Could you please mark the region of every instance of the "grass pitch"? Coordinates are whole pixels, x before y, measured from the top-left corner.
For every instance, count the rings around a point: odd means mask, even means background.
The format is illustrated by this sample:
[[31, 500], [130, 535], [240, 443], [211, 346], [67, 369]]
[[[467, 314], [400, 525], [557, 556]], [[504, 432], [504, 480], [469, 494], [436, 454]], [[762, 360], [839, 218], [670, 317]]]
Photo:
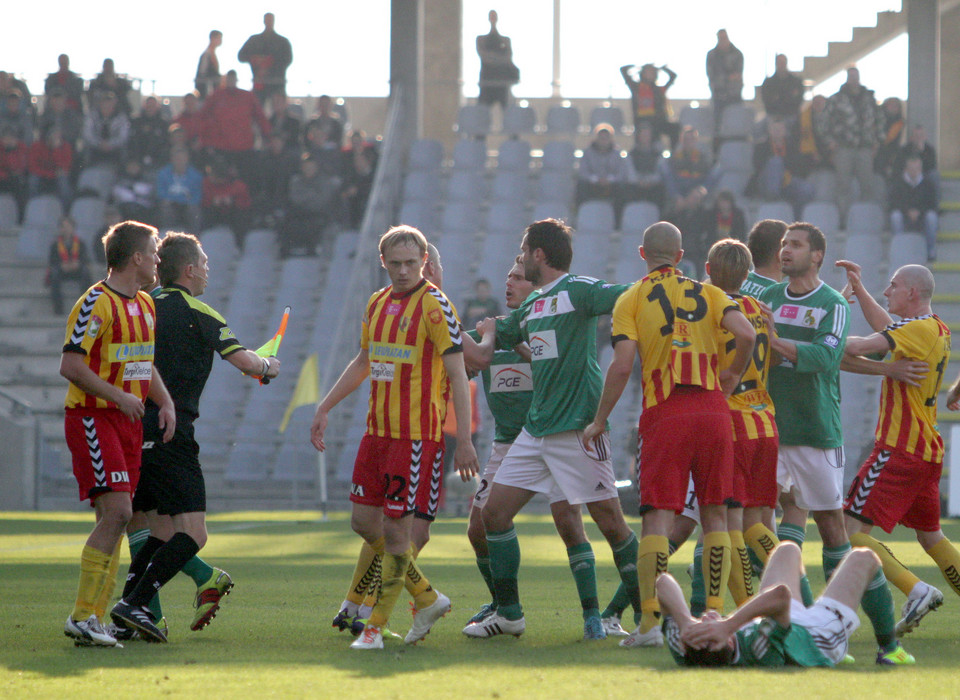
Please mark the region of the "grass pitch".
[[[874, 665], [875, 649], [867, 620], [850, 645], [857, 664], [833, 670], [681, 670], [673, 664], [666, 649], [628, 650], [617, 647], [617, 640], [583, 643], [579, 607], [564, 548], [547, 517], [521, 516], [517, 523], [523, 555], [520, 582], [528, 629], [521, 638], [467, 639], [460, 633], [464, 622], [488, 598], [460, 519], [438, 520], [420, 561], [427, 577], [453, 600], [453, 609], [416, 648], [389, 641], [384, 652], [358, 652], [348, 649], [352, 637], [329, 626], [351, 576], [359, 543], [343, 513], [323, 522], [315, 512], [283, 513], [229, 513], [209, 518], [210, 540], [202, 556], [231, 573], [236, 585], [214, 622], [202, 632], [189, 632], [194, 586], [186, 576], [178, 576], [163, 590], [164, 612], [170, 625], [170, 643], [163, 645], [130, 642], [122, 649], [75, 648], [61, 630], [73, 604], [81, 547], [92, 526], [92, 513], [0, 513], [0, 698], [57, 697], [251, 697], [440, 698], [625, 697], [651, 693], [658, 697], [768, 697], [791, 694], [802, 697], [957, 697], [956, 678], [960, 663], [960, 603], [908, 531], [900, 529], [884, 539], [916, 573], [945, 592], [945, 604], [904, 641], [919, 663], [913, 668], [879, 668]], [[592, 524], [587, 527], [596, 553], [601, 606], [612, 594], [618, 580], [609, 549]], [[823, 589], [819, 545], [812, 522], [804, 554], [815, 592]], [[685, 586], [693, 549], [689, 542], [671, 559], [670, 570]], [[390, 624], [403, 635], [411, 619], [403, 597]], [[947, 537], [960, 542], [960, 524], [945, 520]], [[894, 590], [897, 612], [905, 597]]]

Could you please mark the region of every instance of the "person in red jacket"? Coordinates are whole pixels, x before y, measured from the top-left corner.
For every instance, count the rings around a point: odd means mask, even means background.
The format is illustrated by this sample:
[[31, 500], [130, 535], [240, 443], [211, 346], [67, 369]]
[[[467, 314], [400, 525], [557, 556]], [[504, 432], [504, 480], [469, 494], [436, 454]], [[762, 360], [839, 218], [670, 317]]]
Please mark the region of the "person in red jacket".
[[26, 202], [27, 190], [27, 173], [28, 149], [26, 145], [18, 136], [14, 127], [5, 124], [0, 130], [0, 193], [10, 193], [18, 204], [19, 218], [22, 218]]
[[270, 123], [253, 93], [237, 87], [237, 74], [234, 69], [226, 74], [225, 85], [208, 97], [201, 110], [201, 137], [204, 147], [218, 154], [227, 162], [233, 164], [244, 181], [249, 182], [254, 174], [256, 166], [254, 124], [258, 127], [262, 137], [266, 138], [271, 132]]
[[47, 193], [57, 193], [65, 212], [72, 199], [72, 188], [70, 180], [70, 174], [73, 161], [73, 150], [70, 144], [64, 141], [60, 128], [50, 127], [42, 139], [36, 141], [31, 145], [28, 158], [29, 190], [31, 197]]
[[215, 160], [207, 169], [207, 174], [203, 182], [202, 215], [204, 230], [220, 224], [231, 228], [236, 238], [238, 247], [242, 247], [243, 239], [248, 227], [247, 221], [252, 202], [247, 185], [238, 177], [235, 169], [222, 160]]

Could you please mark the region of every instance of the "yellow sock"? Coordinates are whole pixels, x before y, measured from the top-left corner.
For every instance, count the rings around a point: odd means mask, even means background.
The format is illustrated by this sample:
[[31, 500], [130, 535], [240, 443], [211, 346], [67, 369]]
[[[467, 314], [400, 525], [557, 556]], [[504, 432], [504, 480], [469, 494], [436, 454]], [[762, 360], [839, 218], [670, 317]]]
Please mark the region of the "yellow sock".
[[770, 554], [780, 542], [779, 538], [764, 523], [756, 523], [746, 530], [743, 534], [744, 540], [765, 567]]
[[372, 578], [361, 606], [372, 609], [375, 605], [381, 594], [382, 559], [382, 555], [377, 555], [374, 564], [374, 570]]
[[737, 607], [741, 606], [753, 595], [752, 568], [747, 553], [742, 532], [732, 530], [728, 532], [731, 543], [731, 554], [732, 558], [730, 574], [728, 580], [728, 587]]
[[408, 566], [404, 582], [405, 588], [414, 600], [414, 604], [417, 609], [423, 609], [435, 603], [438, 597], [436, 592], [431, 586], [428, 579], [425, 577], [415, 561], [414, 547], [411, 547], [410, 554], [410, 562]]
[[956, 593], [960, 596], [960, 553], [946, 537], [925, 551], [936, 562], [944, 577]]
[[669, 544], [667, 536], [653, 535], [646, 535], [641, 538], [638, 549], [638, 573], [641, 601], [641, 614], [640, 629], [641, 633], [647, 632], [659, 623], [659, 616], [660, 610], [655, 588], [657, 576], [666, 571], [669, 553]]
[[357, 563], [346, 598], [349, 602], [359, 605], [364, 602], [364, 597], [374, 579], [379, 557], [383, 551], [385, 538], [381, 537], [372, 544], [364, 541], [359, 554]]
[[399, 555], [384, 553], [382, 567], [382, 593], [370, 616], [368, 625], [381, 628], [385, 626], [401, 592], [404, 587], [405, 575], [410, 563], [410, 549]]
[[414, 544], [411, 543], [411, 555], [414, 560], [416, 560], [417, 559], [420, 552], [419, 548]]
[[90, 615], [95, 614], [96, 603], [103, 589], [110, 566], [111, 555], [102, 552], [86, 544], [82, 551], [80, 566], [80, 574], [75, 605], [72, 616], [75, 621], [82, 621], [87, 619]]
[[703, 543], [703, 555], [702, 564], [706, 593], [706, 609], [722, 613], [724, 604], [724, 594], [729, 580], [732, 560], [731, 555], [731, 539], [728, 533], [724, 531], [705, 533]]
[[883, 572], [888, 581], [895, 586], [906, 595], [910, 594], [914, 586], [920, 579], [902, 564], [885, 544], [865, 533], [852, 533], [849, 538], [851, 546], [868, 548], [875, 552], [881, 560]]
[[105, 582], [103, 589], [95, 604], [95, 612], [100, 619], [104, 619], [107, 608], [110, 604], [115, 589], [119, 567], [122, 538], [118, 542], [111, 557]]

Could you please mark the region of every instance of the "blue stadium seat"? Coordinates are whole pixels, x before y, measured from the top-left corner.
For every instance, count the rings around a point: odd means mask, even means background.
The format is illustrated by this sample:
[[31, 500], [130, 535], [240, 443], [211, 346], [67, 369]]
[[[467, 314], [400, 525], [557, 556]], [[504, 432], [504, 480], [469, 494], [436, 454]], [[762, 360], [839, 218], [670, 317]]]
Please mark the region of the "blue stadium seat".
[[597, 234], [602, 235], [611, 233], [615, 228], [614, 212], [612, 203], [606, 200], [589, 200], [580, 205], [577, 215], [576, 226], [577, 232], [583, 234]]
[[523, 107], [515, 104], [510, 106], [504, 111], [503, 118], [503, 132], [507, 134], [515, 135], [533, 133], [536, 131], [537, 117], [535, 110], [529, 106]]
[[512, 139], [501, 144], [498, 152], [497, 165], [498, 171], [528, 172], [530, 165], [530, 144], [525, 141], [517, 139]]
[[592, 109], [590, 115], [590, 127], [592, 131], [598, 124], [605, 123], [610, 124], [613, 128], [615, 133], [619, 132], [623, 129], [624, 123], [624, 118], [623, 111], [617, 106], [612, 105], [608, 106], [599, 106]]
[[567, 141], [563, 141], [553, 140], [546, 143], [543, 148], [543, 154], [541, 162], [543, 171], [556, 171], [569, 174], [572, 174], [575, 168], [576, 161], [574, 143]]
[[82, 197], [74, 200], [70, 209], [70, 216], [74, 219], [78, 236], [90, 245], [96, 244], [95, 237], [102, 232], [104, 221], [105, 200], [92, 197]]
[[436, 203], [439, 198], [441, 190], [439, 171], [412, 171], [405, 177], [403, 197], [404, 201], [414, 201]]
[[549, 200], [539, 201], [534, 207], [530, 219], [531, 222], [551, 218], [562, 220], [567, 222], [571, 221], [571, 205], [569, 199], [564, 200]]
[[440, 141], [432, 139], [420, 139], [413, 142], [410, 149], [408, 161], [408, 169], [411, 171], [435, 171], [439, 170], [442, 164], [444, 152], [443, 147]]
[[447, 185], [446, 201], [474, 200], [482, 201], [486, 190], [484, 176], [481, 171], [453, 171]]
[[721, 116], [720, 130], [719, 137], [733, 139], [746, 139], [750, 138], [753, 128], [755, 117], [753, 109], [747, 105], [741, 103], [727, 106]]
[[104, 166], [91, 166], [81, 170], [78, 177], [76, 191], [78, 196], [86, 196], [93, 195], [104, 199], [108, 198], [117, 179], [116, 174], [112, 168]]
[[846, 228], [848, 232], [856, 232], [871, 233], [879, 238], [885, 227], [883, 211], [879, 204], [872, 202], [855, 202], [850, 207], [847, 216]]
[[403, 202], [400, 213], [398, 223], [406, 224], [416, 227], [428, 237], [436, 232], [438, 220], [436, 207], [434, 204], [420, 201], [410, 201], [408, 200]]
[[840, 218], [839, 211], [836, 205], [830, 202], [818, 202], [814, 201], [805, 206], [802, 213], [802, 220], [812, 223], [822, 230], [829, 240], [833, 236], [840, 231]]
[[578, 230], [573, 236], [573, 259], [571, 265], [571, 269], [575, 274], [595, 277], [599, 279], [607, 279], [609, 266], [610, 246], [590, 235]]
[[546, 124], [548, 133], [553, 134], [576, 134], [580, 126], [580, 114], [576, 107], [568, 105], [552, 105], [548, 111]]
[[573, 172], [568, 172], [557, 170], [542, 170], [538, 182], [538, 188], [537, 201], [568, 201], [572, 200], [576, 184]]
[[926, 265], [927, 255], [926, 241], [924, 235], [917, 233], [907, 232], [890, 237], [889, 264], [890, 278], [898, 268], [908, 264], [915, 264]]
[[752, 153], [753, 149], [752, 144], [742, 141], [728, 141], [721, 145], [718, 158], [718, 162], [723, 171], [729, 171], [752, 172], [753, 167], [752, 160]]
[[774, 201], [770, 202], [763, 202], [757, 209], [756, 220], [773, 219], [790, 222], [794, 219], [792, 205], [785, 201]]
[[13, 229], [17, 224], [19, 217], [18, 207], [15, 199], [10, 193], [0, 193], [0, 231], [7, 231]]
[[482, 141], [471, 139], [461, 139], [455, 144], [453, 156], [453, 168], [456, 170], [482, 170], [485, 166], [487, 157], [486, 144]]
[[530, 178], [527, 171], [499, 171], [493, 181], [491, 196], [494, 206], [503, 202], [513, 202], [524, 203], [529, 199], [530, 183]]
[[490, 109], [487, 105], [479, 104], [461, 106], [458, 115], [456, 129], [461, 135], [468, 136], [484, 136], [490, 133], [491, 123]]
[[646, 228], [660, 220], [660, 214], [658, 206], [652, 202], [640, 201], [629, 203], [624, 207], [621, 224], [621, 230], [624, 236], [638, 234], [642, 234]]
[[501, 202], [497, 201], [492, 204], [487, 213], [484, 224], [484, 230], [489, 234], [512, 234], [519, 237], [529, 222], [524, 203], [515, 201], [509, 202]]
[[697, 130], [701, 138], [710, 138], [713, 133], [713, 115], [711, 106], [704, 106], [696, 107], [686, 106], [681, 110], [679, 122], [683, 126], [690, 126]]
[[[846, 240], [846, 257], [858, 263], [866, 271], [878, 271], [883, 265], [885, 251], [879, 231], [849, 231]], [[864, 284], [870, 293], [875, 295], [880, 293], [885, 287], [887, 283], [886, 277], [876, 274], [865, 274], [862, 278]]]
[[50, 245], [56, 237], [59, 219], [62, 214], [62, 208], [59, 200], [51, 195], [40, 195], [29, 200], [26, 207], [23, 224], [18, 236], [16, 252], [18, 258], [34, 260], [40, 260], [45, 258]]
[[440, 226], [441, 236], [446, 233], [464, 233], [473, 234], [479, 231], [481, 219], [479, 201], [474, 199], [450, 200], [444, 209], [441, 219]]

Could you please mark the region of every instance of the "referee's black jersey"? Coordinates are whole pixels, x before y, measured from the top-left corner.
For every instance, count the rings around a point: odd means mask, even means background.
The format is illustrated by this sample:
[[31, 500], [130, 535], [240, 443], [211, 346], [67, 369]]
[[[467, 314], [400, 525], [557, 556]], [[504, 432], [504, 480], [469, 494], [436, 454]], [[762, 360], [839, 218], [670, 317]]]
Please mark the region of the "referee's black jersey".
[[194, 298], [186, 288], [176, 284], [154, 291], [156, 310], [156, 329], [155, 364], [173, 400], [178, 415], [186, 414], [192, 420], [198, 416], [200, 397], [211, 371], [214, 351], [225, 357], [244, 348], [238, 341], [222, 316], [208, 305]]

